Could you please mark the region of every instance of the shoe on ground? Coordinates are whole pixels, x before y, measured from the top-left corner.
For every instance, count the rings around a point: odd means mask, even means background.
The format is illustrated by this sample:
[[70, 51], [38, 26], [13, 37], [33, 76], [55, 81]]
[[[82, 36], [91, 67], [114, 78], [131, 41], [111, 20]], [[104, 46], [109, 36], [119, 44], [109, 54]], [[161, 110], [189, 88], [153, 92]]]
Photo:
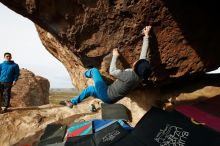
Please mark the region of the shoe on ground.
[[7, 112], [7, 107], [2, 107], [2, 111], [5, 112]]
[[91, 104], [90, 111], [92, 112], [96, 112], [97, 110], [94, 104]]

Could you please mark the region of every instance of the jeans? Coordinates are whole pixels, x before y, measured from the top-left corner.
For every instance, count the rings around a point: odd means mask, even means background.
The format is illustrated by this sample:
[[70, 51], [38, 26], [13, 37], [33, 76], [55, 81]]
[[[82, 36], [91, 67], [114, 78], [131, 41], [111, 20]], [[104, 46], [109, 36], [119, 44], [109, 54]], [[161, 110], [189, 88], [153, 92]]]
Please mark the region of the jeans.
[[0, 83], [0, 99], [2, 102], [0, 106], [5, 107], [7, 107], [8, 108], [10, 103], [11, 93], [12, 83]]
[[90, 96], [93, 96], [101, 100], [105, 103], [111, 103], [111, 101], [108, 97], [107, 92], [108, 87], [104, 80], [103, 79], [98, 69], [96, 68], [91, 68], [84, 73], [85, 77], [89, 78], [93, 78], [93, 80], [95, 85], [93, 86], [89, 86], [82, 91], [79, 95], [75, 97], [70, 100], [74, 105], [76, 105], [85, 99]]

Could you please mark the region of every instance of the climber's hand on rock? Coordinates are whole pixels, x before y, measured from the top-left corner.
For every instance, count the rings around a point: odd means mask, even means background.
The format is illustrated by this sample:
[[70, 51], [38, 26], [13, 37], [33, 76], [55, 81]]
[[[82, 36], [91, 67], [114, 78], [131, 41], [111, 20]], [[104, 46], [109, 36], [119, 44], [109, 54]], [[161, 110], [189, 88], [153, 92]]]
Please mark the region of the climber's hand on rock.
[[117, 48], [113, 49], [113, 56], [119, 56], [119, 53]]
[[143, 30], [144, 35], [147, 37], [149, 37], [149, 33], [151, 28], [151, 26], [146, 26]]

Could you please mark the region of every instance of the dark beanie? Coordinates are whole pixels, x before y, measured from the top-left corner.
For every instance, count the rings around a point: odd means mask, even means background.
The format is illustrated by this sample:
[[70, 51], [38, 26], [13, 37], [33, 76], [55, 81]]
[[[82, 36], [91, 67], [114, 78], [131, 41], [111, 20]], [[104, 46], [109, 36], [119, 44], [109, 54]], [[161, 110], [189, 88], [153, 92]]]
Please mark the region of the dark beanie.
[[150, 75], [152, 71], [151, 69], [151, 65], [149, 63], [146, 59], [141, 59], [137, 61], [134, 67], [134, 70], [135, 72], [140, 78], [145, 80], [148, 79], [148, 78]]

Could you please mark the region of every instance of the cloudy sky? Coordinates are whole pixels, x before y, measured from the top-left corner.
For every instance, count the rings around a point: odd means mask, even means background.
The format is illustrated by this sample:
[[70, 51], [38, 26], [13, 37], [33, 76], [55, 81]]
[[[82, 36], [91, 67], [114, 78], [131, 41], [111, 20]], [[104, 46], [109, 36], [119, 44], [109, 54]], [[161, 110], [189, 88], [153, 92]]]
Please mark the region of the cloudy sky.
[[0, 25], [0, 62], [4, 61], [3, 56], [4, 52], [12, 52], [13, 60], [18, 63], [20, 68], [25, 68], [31, 71], [37, 75], [39, 75], [49, 79], [52, 88], [73, 88], [69, 75], [67, 71], [64, 66], [45, 49], [40, 40], [37, 33], [34, 25], [31, 21], [24, 17], [12, 11], [0, 3], [0, 16], [1, 20]]

